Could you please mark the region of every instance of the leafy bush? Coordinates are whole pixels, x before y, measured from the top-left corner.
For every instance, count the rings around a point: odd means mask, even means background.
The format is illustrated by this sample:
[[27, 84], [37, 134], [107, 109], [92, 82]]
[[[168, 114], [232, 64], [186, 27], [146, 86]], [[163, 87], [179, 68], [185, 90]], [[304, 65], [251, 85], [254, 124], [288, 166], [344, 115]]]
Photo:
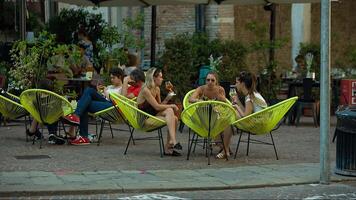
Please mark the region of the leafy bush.
[[228, 81], [234, 81], [239, 71], [246, 68], [245, 61], [247, 50], [245, 46], [239, 42], [228, 40], [221, 40], [217, 39], [210, 42], [206, 34], [200, 33], [191, 34], [185, 33], [177, 35], [174, 37], [165, 41], [165, 49], [160, 59], [160, 63], [163, 63], [163, 68], [166, 79], [172, 81], [179, 98], [183, 98], [186, 93], [194, 87], [194, 83], [197, 79], [200, 67], [203, 65], [209, 65], [209, 57], [212, 56], [215, 58], [222, 56], [221, 64], [217, 68], [221, 80]]

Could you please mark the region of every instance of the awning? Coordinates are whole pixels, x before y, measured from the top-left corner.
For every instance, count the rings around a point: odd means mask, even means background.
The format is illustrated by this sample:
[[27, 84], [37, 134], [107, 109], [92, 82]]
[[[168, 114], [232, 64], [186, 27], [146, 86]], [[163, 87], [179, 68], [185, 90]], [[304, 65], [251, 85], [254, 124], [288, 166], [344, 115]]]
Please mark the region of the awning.
[[[91, 0], [93, 1], [87, 0], [55, 0], [55, 1], [82, 6], [93, 6], [97, 5], [101, 7], [109, 7], [132, 6], [139, 6], [162, 5], [175, 5], [198, 4], [207, 4], [212, 5], [216, 4], [225, 5], [262, 5], [267, 3], [267, 2], [279, 4], [305, 3], [320, 3], [321, 0], [263, 0]], [[336, 1], [338, 0], [331, 0]]]

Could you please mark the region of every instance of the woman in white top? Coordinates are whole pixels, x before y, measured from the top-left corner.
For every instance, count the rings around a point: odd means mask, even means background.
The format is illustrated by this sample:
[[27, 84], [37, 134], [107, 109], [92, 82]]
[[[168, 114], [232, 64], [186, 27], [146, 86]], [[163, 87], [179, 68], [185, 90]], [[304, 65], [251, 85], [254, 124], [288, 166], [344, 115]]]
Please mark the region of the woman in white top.
[[[238, 95], [232, 97], [232, 102], [234, 107], [237, 111], [238, 115], [238, 119], [249, 115], [253, 113], [261, 110], [267, 107], [267, 104], [261, 94], [257, 92], [256, 87], [256, 79], [255, 75], [249, 72], [241, 72], [236, 79], [236, 88], [237, 92], [245, 96], [245, 106], [243, 106], [238, 97]], [[224, 131], [224, 144], [226, 155], [224, 152], [220, 152], [217, 156], [217, 158], [225, 158], [230, 155], [229, 148], [231, 142], [231, 138], [232, 134], [231, 131]]]
[[[76, 145], [80, 145], [89, 144], [90, 142], [88, 138], [88, 112], [94, 113], [108, 108], [113, 105], [109, 98], [109, 94], [112, 92], [119, 94], [121, 94], [122, 85], [122, 81], [124, 76], [123, 70], [119, 68], [112, 68], [110, 71], [110, 77], [112, 85], [107, 86], [99, 85], [97, 87], [97, 91], [93, 88], [86, 88], [78, 102], [77, 107], [74, 113], [63, 118], [73, 124], [79, 125], [80, 135], [79, 137], [71, 141], [71, 144]], [[71, 136], [74, 136], [74, 127], [71, 127], [69, 132]]]

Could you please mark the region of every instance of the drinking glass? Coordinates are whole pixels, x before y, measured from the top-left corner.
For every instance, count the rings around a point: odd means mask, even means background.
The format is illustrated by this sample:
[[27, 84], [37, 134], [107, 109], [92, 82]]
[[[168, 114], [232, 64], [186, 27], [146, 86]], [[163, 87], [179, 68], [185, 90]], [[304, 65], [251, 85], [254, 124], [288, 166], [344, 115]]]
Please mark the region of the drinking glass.
[[169, 95], [175, 95], [174, 91], [173, 90], [174, 86], [173, 85], [170, 81], [166, 81], [165, 84], [166, 90], [167, 90]]
[[234, 88], [230, 88], [229, 95], [232, 100], [233, 95], [234, 96], [236, 96], [237, 92], [236, 94], [236, 89]]

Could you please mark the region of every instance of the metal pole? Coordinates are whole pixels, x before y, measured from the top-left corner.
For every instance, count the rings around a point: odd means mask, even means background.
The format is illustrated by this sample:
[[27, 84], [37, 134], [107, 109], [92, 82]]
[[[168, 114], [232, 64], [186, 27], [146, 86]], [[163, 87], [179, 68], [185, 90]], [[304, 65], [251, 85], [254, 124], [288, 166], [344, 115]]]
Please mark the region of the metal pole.
[[152, 16], [151, 27], [151, 67], [154, 67], [155, 65], [155, 59], [156, 43], [156, 6], [152, 6], [152, 11], [151, 18]]
[[330, 74], [330, 38], [330, 15], [331, 13], [330, 0], [321, 0], [321, 32], [320, 30], [321, 37], [321, 66], [320, 73], [321, 71], [320, 84], [320, 183], [325, 184], [329, 184], [330, 180], [330, 174], [329, 151], [329, 142], [330, 120]]
[[[271, 13], [270, 20], [270, 42], [274, 45], [275, 40], [276, 24], [276, 5], [274, 4], [272, 4], [270, 9]], [[275, 57], [275, 50], [272, 46], [269, 51], [269, 60], [270, 64], [274, 63]]]
[[26, 0], [20, 0], [20, 36], [21, 40], [25, 40], [26, 38]]

